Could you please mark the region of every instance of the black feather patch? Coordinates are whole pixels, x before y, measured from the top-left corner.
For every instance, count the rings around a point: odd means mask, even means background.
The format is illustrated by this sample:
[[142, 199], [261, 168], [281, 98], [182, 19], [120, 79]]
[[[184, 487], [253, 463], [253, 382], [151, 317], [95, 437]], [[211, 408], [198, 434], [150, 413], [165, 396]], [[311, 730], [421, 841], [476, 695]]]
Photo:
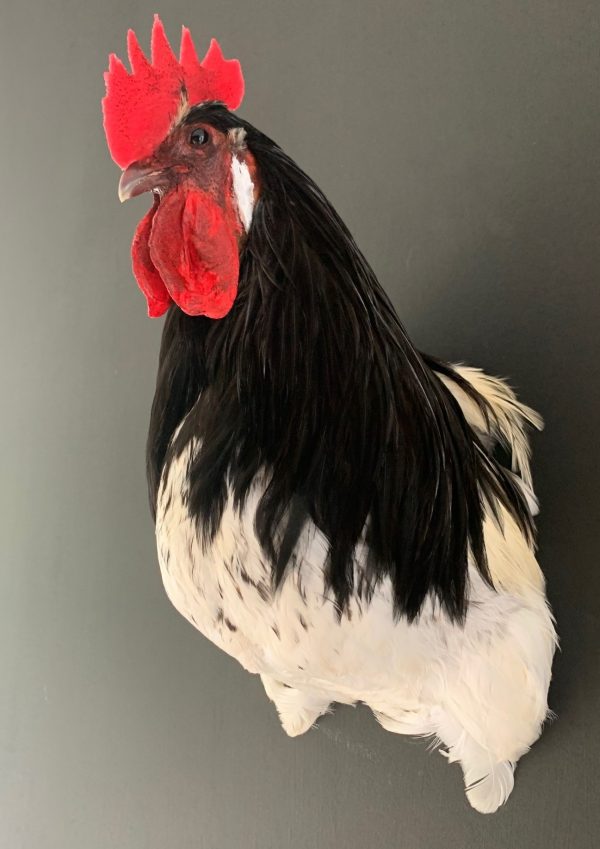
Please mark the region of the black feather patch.
[[[368, 600], [381, 578], [391, 575], [396, 614], [415, 619], [429, 593], [436, 596], [451, 618], [460, 621], [466, 612], [469, 550], [482, 576], [491, 584], [483, 541], [483, 502], [505, 505], [527, 536], [532, 533], [532, 520], [524, 498], [508, 473], [483, 449], [455, 400], [433, 371], [453, 377], [486, 414], [486, 402], [446, 364], [420, 354], [411, 343], [390, 302], [347, 229], [321, 191], [275, 143], [223, 107], [213, 104], [194, 109], [188, 120], [202, 120], [222, 130], [243, 127], [260, 171], [261, 191], [242, 256], [238, 296], [229, 315], [219, 320], [188, 316], [171, 306], [165, 325], [147, 451], [150, 498], [155, 511], [160, 475], [195, 436], [202, 442], [189, 469], [189, 511], [207, 542], [219, 528], [229, 484], [240, 509], [257, 474], [265, 473], [266, 486], [255, 517], [256, 532], [272, 567], [274, 584], [280, 584], [294, 559], [291, 555], [304, 523], [311, 518], [330, 542], [325, 578], [342, 613], [353, 592]], [[364, 537], [370, 553], [358, 586], [354, 587], [354, 548]], [[174, 430], [186, 418], [174, 441]]]

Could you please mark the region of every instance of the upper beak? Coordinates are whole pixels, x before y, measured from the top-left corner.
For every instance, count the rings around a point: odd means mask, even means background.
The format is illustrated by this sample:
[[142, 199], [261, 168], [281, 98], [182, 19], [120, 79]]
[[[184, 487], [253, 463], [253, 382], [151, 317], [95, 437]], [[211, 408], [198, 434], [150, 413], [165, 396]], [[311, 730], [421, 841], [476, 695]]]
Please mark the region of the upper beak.
[[136, 164], [133, 164], [124, 170], [119, 181], [118, 194], [120, 201], [123, 202], [142, 193], [156, 189], [161, 185], [161, 180], [164, 172], [151, 167], [143, 167]]

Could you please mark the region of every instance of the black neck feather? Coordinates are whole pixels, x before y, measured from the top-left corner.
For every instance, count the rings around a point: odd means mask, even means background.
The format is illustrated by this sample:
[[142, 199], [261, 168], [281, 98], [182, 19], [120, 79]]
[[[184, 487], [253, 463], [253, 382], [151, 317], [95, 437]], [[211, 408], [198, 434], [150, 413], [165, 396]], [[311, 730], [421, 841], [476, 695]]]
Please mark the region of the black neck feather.
[[[330, 544], [326, 578], [341, 612], [354, 591], [368, 598], [379, 580], [391, 576], [396, 613], [415, 618], [429, 593], [435, 596], [454, 620], [465, 616], [469, 550], [483, 578], [490, 581], [483, 542], [483, 500], [504, 503], [527, 534], [532, 522], [522, 496], [504, 469], [485, 453], [450, 393], [433, 373], [451, 368], [419, 354], [411, 343], [390, 302], [341, 219], [315, 184], [268, 138], [220, 106], [208, 106], [194, 112], [221, 129], [243, 126], [260, 170], [261, 192], [241, 260], [239, 292], [231, 312], [223, 319], [191, 318], [172, 306], [165, 323], [147, 450], [150, 497], [154, 511], [160, 475], [194, 435], [203, 443], [190, 468], [189, 512], [208, 541], [219, 527], [229, 483], [241, 507], [258, 472], [266, 471], [267, 486], [257, 508], [256, 529], [278, 585], [290, 566], [293, 549], [304, 522], [310, 518], [325, 534]], [[354, 586], [353, 551], [364, 533], [370, 553], [359, 586]], [[174, 430], [187, 415], [186, 421], [173, 442]], [[468, 389], [480, 406], [484, 401]]]

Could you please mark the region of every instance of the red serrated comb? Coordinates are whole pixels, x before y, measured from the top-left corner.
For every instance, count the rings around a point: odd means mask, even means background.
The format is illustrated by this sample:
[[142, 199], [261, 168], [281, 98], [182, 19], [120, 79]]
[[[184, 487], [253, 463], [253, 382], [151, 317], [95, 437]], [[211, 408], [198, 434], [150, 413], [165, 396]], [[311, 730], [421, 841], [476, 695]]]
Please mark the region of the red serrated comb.
[[105, 72], [106, 94], [102, 102], [106, 138], [112, 158], [122, 168], [151, 154], [168, 133], [185, 97], [190, 106], [213, 100], [221, 101], [230, 109], [236, 109], [243, 99], [244, 82], [240, 64], [237, 60], [225, 60], [217, 41], [213, 38], [202, 62], [198, 60], [189, 30], [183, 26], [179, 61], [175, 56], [168, 41], [160, 18], [155, 14], [151, 39], [151, 62], [146, 58], [132, 29], [128, 33], [128, 53], [131, 69], [130, 74], [115, 54], [109, 56], [109, 69]]

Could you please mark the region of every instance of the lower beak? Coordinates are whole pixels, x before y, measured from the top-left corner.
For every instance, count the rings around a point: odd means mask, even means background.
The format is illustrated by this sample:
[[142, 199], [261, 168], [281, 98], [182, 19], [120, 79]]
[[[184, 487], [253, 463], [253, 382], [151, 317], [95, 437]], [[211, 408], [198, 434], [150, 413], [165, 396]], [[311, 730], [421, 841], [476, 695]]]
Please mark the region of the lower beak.
[[134, 164], [124, 170], [119, 181], [118, 192], [119, 199], [122, 202], [146, 192], [151, 191], [161, 186], [164, 171], [139, 166]]

